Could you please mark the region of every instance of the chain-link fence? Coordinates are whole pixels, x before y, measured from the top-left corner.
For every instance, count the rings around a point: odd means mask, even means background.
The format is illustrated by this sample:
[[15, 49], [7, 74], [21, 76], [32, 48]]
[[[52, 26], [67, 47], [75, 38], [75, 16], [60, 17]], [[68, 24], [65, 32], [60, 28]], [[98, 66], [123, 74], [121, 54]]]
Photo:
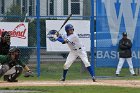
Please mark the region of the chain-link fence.
[[[60, 49], [60, 51], [48, 51], [47, 42], [46, 37], [47, 31], [51, 30], [56, 28], [50, 28], [46, 26], [47, 22], [51, 20], [52, 22], [57, 20], [59, 21], [60, 19], [61, 23], [56, 24], [53, 26], [57, 28], [55, 29], [58, 30], [68, 15], [72, 13], [73, 15], [70, 20], [74, 20], [74, 22], [78, 21], [81, 22], [81, 20], [86, 21], [88, 24], [88, 33], [89, 34], [84, 37], [88, 38], [88, 42], [90, 42], [90, 29], [91, 9], [91, 1], [93, 0], [0, 0], [0, 25], [2, 24], [6, 25], [4, 27], [0, 26], [0, 32], [5, 31], [9, 31], [13, 32], [12, 40], [11, 41], [11, 46], [18, 46], [21, 50], [21, 60], [27, 64], [29, 65], [29, 66], [33, 71], [35, 73], [42, 78], [54, 80], [52, 79], [58, 79], [62, 76], [63, 66], [66, 60], [69, 51], [61, 51], [63, 49]], [[68, 79], [84, 79], [90, 77], [82, 62], [78, 57], [77, 59], [70, 68], [70, 70], [68, 74]], [[88, 54], [89, 60], [90, 62], [91, 57], [91, 53], [89, 49]], [[61, 33], [65, 32], [63, 28]], [[83, 33], [78, 35], [82, 37]], [[90, 43], [88, 46], [90, 50]], [[61, 46], [59, 46], [61, 48], [62, 44]], [[58, 46], [57, 44], [55, 45]]]

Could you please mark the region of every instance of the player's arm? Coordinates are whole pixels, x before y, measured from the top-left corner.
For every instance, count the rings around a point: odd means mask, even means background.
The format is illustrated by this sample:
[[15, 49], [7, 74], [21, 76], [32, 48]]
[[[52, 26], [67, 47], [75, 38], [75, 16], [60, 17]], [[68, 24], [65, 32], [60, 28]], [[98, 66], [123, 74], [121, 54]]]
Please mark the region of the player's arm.
[[25, 64], [24, 69], [29, 72], [30, 71], [31, 71], [29, 67], [26, 65]]
[[10, 60], [9, 56], [5, 55], [0, 55], [0, 63], [3, 64], [10, 61]]
[[25, 72], [24, 77], [31, 77], [29, 76], [33, 77], [35, 75], [33, 73], [27, 65], [25, 65], [24, 69], [26, 70], [26, 74]]
[[26, 71], [31, 71], [29, 67], [25, 64], [19, 60], [18, 61], [19, 65], [21, 65], [25, 70]]
[[129, 41], [126, 43], [127, 48], [130, 49], [132, 46], [131, 40], [127, 40]]
[[24, 77], [31, 77], [29, 76], [33, 77], [34, 76], [33, 73], [27, 65], [23, 63], [19, 60], [19, 64], [23, 67], [26, 72], [24, 75]]
[[128, 48], [127, 47], [124, 42], [123, 40], [120, 40], [119, 44], [119, 48], [124, 50]]
[[68, 40], [63, 38], [64, 37], [60, 36], [54, 35], [53, 37], [58, 41], [62, 43], [63, 44], [69, 43], [68, 42]]

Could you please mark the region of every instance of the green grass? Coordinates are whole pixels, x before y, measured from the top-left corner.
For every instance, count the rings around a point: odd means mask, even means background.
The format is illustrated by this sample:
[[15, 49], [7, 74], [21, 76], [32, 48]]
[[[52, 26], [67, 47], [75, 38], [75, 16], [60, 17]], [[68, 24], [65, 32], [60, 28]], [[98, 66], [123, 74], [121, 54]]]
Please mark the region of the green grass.
[[[41, 64], [41, 74], [39, 78], [37, 77], [36, 72], [37, 72], [36, 69], [36, 65], [32, 65], [31, 69], [34, 71], [35, 75], [35, 77], [25, 78], [24, 78], [22, 74], [19, 79], [20, 80], [28, 80], [26, 81], [31, 80], [60, 80], [61, 76], [62, 76], [63, 66], [64, 63], [60, 62], [62, 63], [58, 62], [52, 62], [54, 63], [49, 62], [51, 63]], [[124, 77], [122, 77], [116, 78], [115, 76], [115, 72], [116, 68], [96, 68], [95, 71], [96, 76], [100, 76], [101, 78], [98, 79], [105, 79], [101, 77], [105, 76], [109, 76], [111, 78], [104, 78], [107, 79], [127, 79], [131, 80], [132, 79], [136, 79], [140, 80], [140, 76], [135, 77], [131, 76], [128, 68], [122, 68], [121, 74], [120, 75]], [[69, 69], [67, 76], [67, 80], [85, 79], [89, 79], [91, 78], [86, 68], [83, 71], [82, 66], [80, 62], [76, 62], [74, 63], [73, 63], [71, 67]]]
[[[27, 78], [23, 77], [23, 73], [19, 78], [19, 80], [25, 81], [32, 80], [60, 80], [61, 76], [62, 76], [63, 66], [64, 63], [62, 62], [46, 62], [48, 63], [41, 64], [41, 70], [40, 68], [41, 74], [39, 78], [37, 77], [36, 64], [32, 64], [30, 67], [33, 71], [35, 73], [35, 77], [33, 77]], [[98, 79], [127, 79], [125, 80], [130, 79], [128, 80], [135, 79], [140, 80], [140, 76], [134, 77], [131, 76], [128, 68], [122, 68], [121, 75], [121, 76], [125, 76], [123, 77], [115, 78], [115, 72], [116, 68], [95, 68], [95, 72], [96, 76], [99, 76], [102, 77]], [[77, 62], [73, 63], [71, 67], [69, 69], [67, 76], [67, 80], [85, 79], [89, 79], [91, 78], [86, 68], [83, 68], [80, 62]], [[101, 78], [104, 76], [108, 76], [111, 78]]]
[[122, 87], [106, 86], [57, 86], [53, 87], [46, 86], [42, 87], [12, 87], [0, 88], [0, 90], [27, 90], [40, 91], [36, 93], [138, 93], [140, 92], [140, 88], [134, 88]]
[[[105, 86], [56, 86], [58, 87], [52, 86], [54, 87], [46, 86], [42, 87], [36, 86], [38, 87], [6, 87], [0, 88], [0, 90], [26, 90], [41, 91], [36, 93], [138, 93], [140, 92], [140, 88], [129, 88], [123, 87]], [[25, 78], [22, 74], [19, 78], [20, 81], [30, 81], [30, 80], [34, 81], [39, 80], [59, 80], [61, 78], [63, 67], [63, 63], [61, 63], [55, 62], [57, 63], [53, 63], [41, 64], [41, 75], [39, 79], [35, 74], [35, 76], [36, 77]], [[134, 77], [130, 76], [130, 73], [128, 68], [123, 68], [121, 72], [121, 75], [125, 77], [115, 78], [114, 77], [116, 68], [96, 68], [96, 75], [99, 76], [112, 76], [112, 78], [104, 78], [107, 79], [115, 79], [132, 80], [140, 80], [140, 76]], [[82, 65], [79, 63], [74, 63], [70, 68], [67, 75], [67, 80], [85, 79], [90, 78], [90, 76], [87, 70], [82, 70]], [[32, 65], [32, 67], [31, 67], [34, 72], [36, 74], [36, 65]], [[105, 79], [103, 78], [96, 78], [99, 79]]]

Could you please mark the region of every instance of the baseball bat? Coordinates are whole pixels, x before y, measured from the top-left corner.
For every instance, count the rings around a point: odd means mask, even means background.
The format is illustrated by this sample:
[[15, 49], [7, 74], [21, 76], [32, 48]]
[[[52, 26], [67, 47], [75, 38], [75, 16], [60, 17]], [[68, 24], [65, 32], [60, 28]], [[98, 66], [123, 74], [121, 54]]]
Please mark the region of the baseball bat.
[[72, 15], [71, 13], [64, 22], [60, 28], [58, 32], [60, 31], [70, 18]]

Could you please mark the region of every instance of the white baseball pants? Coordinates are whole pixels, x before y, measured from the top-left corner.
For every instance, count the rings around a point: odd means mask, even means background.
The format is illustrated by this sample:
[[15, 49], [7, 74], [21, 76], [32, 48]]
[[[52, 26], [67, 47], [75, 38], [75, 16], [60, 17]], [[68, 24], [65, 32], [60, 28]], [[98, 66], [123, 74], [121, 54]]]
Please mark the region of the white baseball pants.
[[133, 67], [132, 60], [131, 58], [119, 58], [119, 62], [117, 67], [116, 74], [120, 74], [120, 72], [125, 61], [125, 59], [126, 59], [129, 66], [129, 70], [131, 74], [135, 74]]
[[74, 51], [75, 50], [71, 51], [70, 52], [66, 60], [66, 63], [64, 65], [64, 69], [68, 69], [76, 59], [78, 57], [80, 57], [83, 62], [85, 66], [85, 67], [89, 67], [90, 66], [90, 62], [88, 60], [86, 51], [82, 50], [78, 50]]

